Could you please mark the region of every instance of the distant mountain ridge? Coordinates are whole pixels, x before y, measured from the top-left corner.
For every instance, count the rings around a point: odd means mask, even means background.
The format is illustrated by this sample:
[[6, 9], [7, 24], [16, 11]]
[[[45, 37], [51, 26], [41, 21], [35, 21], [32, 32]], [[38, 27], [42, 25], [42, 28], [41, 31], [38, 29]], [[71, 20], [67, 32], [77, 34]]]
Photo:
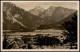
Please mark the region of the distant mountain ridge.
[[42, 13], [45, 9], [41, 8], [43, 7], [38, 6], [33, 9], [31, 9], [27, 12], [33, 13], [32, 14], [37, 16]]
[[46, 16], [51, 16], [54, 11], [55, 11], [56, 7], [52, 6], [49, 7], [49, 8], [44, 11], [44, 12], [39, 15], [41, 18], [48, 17]]
[[[36, 15], [40, 17], [42, 20], [43, 24], [50, 24], [55, 23], [67, 17], [77, 11], [74, 9], [70, 9], [58, 6], [59, 7], [50, 6], [50, 7], [42, 12], [39, 12], [39, 14], [37, 15], [36, 12], [38, 12], [39, 9], [37, 10], [36, 11], [35, 8], [38, 8], [36, 7], [35, 6], [34, 11], [33, 9], [31, 10], [30, 8], [29, 12], [33, 14], [36, 14]], [[40, 8], [41, 8], [43, 7], [38, 7]], [[33, 13], [33, 12], [33, 11], [35, 12]]]
[[[55, 23], [67, 17], [75, 12], [76, 12], [76, 10], [64, 8], [62, 7], [56, 7], [52, 6], [46, 10], [41, 14], [40, 13], [40, 17], [44, 19], [44, 23], [46, 24], [50, 24]], [[52, 9], [53, 9], [53, 10], [52, 11]], [[46, 14], [47, 14], [47, 15], [46, 16]]]

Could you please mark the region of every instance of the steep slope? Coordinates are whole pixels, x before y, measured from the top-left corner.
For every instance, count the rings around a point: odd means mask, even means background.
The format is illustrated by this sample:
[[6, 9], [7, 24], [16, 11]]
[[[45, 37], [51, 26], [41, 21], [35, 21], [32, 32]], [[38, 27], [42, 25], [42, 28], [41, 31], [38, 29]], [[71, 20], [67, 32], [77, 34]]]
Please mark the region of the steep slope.
[[68, 21], [72, 21], [72, 16], [73, 18], [75, 14], [77, 17], [77, 11], [76, 11], [67, 17], [55, 23], [56, 24], [63, 24], [63, 23]]
[[39, 6], [35, 7], [35, 8], [28, 11], [28, 12], [32, 13], [32, 14], [37, 16], [43, 12], [45, 10]]
[[62, 24], [69, 21], [72, 21], [72, 19], [74, 16], [75, 14], [77, 17], [77, 11], [76, 11], [70, 15], [69, 16], [64, 18], [57, 22], [50, 24], [44, 24], [40, 25], [37, 29], [58, 29], [62, 30], [66, 28], [62, 25]]
[[75, 12], [77, 11], [75, 10], [66, 8], [60, 7], [56, 7], [56, 9], [52, 15], [52, 18], [55, 20], [52, 22], [57, 22], [69, 16], [70, 15], [71, 15]]
[[[77, 11], [67, 17], [55, 23], [56, 26], [59, 27], [61, 26], [64, 27], [62, 24], [66, 23], [64, 22], [72, 21], [72, 18], [75, 16], [77, 16]], [[76, 19], [75, 18], [75, 20], [76, 20]]]
[[39, 16], [43, 19], [43, 23], [46, 24], [52, 24], [57, 22], [67, 17], [76, 11], [76, 10], [66, 8], [62, 7], [56, 7], [52, 6], [50, 7], [41, 14]]
[[42, 18], [51, 16], [54, 11], [55, 11], [55, 7], [54, 6], [50, 6], [48, 9], [43, 12], [44, 13], [42, 13], [38, 15]]
[[20, 8], [13, 4], [8, 2], [4, 2], [3, 5], [3, 29], [6, 30], [18, 30], [22, 29], [20, 30], [25, 29], [35, 29], [39, 26], [40, 22], [40, 18], [39, 18], [36, 16], [28, 12], [21, 8]]

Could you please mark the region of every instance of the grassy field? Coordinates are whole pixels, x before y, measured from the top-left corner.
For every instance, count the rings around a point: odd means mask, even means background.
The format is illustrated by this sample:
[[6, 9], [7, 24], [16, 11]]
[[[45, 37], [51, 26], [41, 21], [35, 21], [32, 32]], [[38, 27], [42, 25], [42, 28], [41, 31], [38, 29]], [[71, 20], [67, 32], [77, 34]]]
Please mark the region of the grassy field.
[[[12, 48], [10, 49], [15, 49], [24, 48], [25, 46], [25, 49], [29, 49], [26, 47], [28, 47], [28, 43], [29, 43], [31, 44], [29, 45], [33, 48], [31, 49], [70, 49], [70, 45], [69, 44], [65, 44], [61, 45], [60, 44], [49, 46], [42, 45], [42, 46], [37, 45], [33, 44], [36, 43], [35, 40], [36, 38], [35, 37], [39, 35], [40, 36], [44, 36], [42, 38], [46, 36], [51, 37], [55, 37], [60, 40], [61, 43], [63, 43], [63, 40], [67, 38], [61, 33], [64, 33], [62, 32], [67, 30], [59, 30], [48, 29], [46, 30], [36, 30], [32, 32], [7, 32], [6, 35], [8, 36], [8, 40], [7, 40], [9, 44], [12, 42], [16, 42]], [[26, 38], [28, 38], [31, 39], [27, 41], [27, 39], [26, 40], [27, 42], [27, 43], [24, 43], [24, 40], [20, 39], [24, 36]], [[17, 40], [19, 41], [14, 41], [15, 38], [19, 39]], [[5, 33], [2, 34], [5, 35]], [[75, 47], [75, 46], [74, 45], [74, 47]]]

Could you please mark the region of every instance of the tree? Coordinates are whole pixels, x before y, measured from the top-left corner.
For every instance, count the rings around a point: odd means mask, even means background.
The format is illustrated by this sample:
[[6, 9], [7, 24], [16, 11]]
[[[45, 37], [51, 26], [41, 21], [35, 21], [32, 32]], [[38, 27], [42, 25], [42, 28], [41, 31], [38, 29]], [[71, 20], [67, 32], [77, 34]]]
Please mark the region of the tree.
[[7, 39], [8, 41], [8, 37], [5, 32], [4, 36], [3, 45], [3, 49], [7, 49], [8, 48], [8, 44]]
[[11, 44], [6, 40], [8, 40], [8, 36], [5, 32], [4, 36], [3, 45], [3, 49], [11, 49], [15, 43], [14, 42]]
[[30, 35], [25, 35], [20, 38], [24, 41], [25, 45], [26, 44], [31, 41]]
[[71, 44], [71, 46], [75, 43], [77, 42], [77, 15], [75, 13], [74, 16], [73, 16], [71, 21], [67, 21], [62, 24], [65, 28], [67, 30], [67, 34], [65, 31], [64, 35], [68, 38], [64, 40], [64, 43], [71, 42], [70, 46]]
[[42, 36], [38, 36], [36, 42], [37, 42], [36, 45], [38, 45], [43, 46], [41, 45], [48, 46], [57, 45], [61, 43], [60, 40], [54, 37]]
[[32, 49], [32, 47], [30, 43], [28, 43], [28, 49]]

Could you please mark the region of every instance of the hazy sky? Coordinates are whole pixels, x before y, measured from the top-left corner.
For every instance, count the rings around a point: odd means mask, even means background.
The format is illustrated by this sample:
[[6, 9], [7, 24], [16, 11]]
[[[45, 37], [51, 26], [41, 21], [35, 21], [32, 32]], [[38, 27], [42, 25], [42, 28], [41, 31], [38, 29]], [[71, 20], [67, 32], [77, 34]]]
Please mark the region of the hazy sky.
[[78, 10], [77, 9], [77, 2], [11, 2], [13, 3], [17, 6], [26, 10], [32, 9], [33, 8], [37, 6], [40, 6], [45, 9], [49, 8], [49, 6], [57, 6], [55, 7], [59, 6], [69, 8]]

